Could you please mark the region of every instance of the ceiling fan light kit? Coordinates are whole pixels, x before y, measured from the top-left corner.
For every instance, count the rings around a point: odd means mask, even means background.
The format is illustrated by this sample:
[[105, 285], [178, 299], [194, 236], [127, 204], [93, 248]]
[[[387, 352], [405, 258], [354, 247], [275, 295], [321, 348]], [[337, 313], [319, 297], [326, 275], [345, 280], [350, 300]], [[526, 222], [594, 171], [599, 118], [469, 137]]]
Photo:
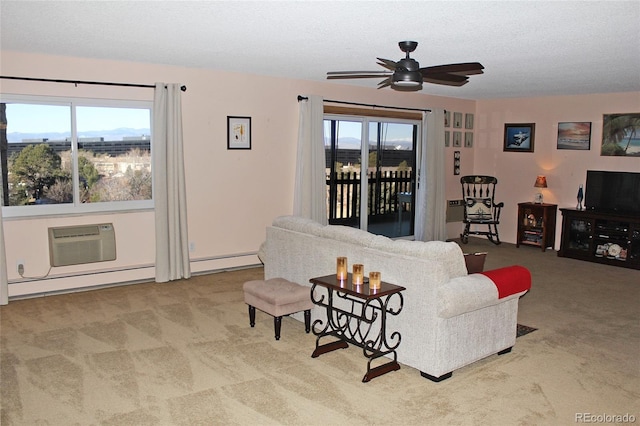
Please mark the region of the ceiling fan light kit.
[[398, 43], [401, 50], [406, 53], [406, 57], [396, 62], [388, 59], [378, 58], [378, 64], [388, 71], [336, 71], [327, 73], [327, 79], [373, 78], [386, 77], [378, 85], [378, 89], [390, 86], [393, 90], [410, 91], [421, 90], [423, 82], [459, 87], [467, 83], [469, 75], [482, 74], [484, 67], [478, 62], [459, 63], [434, 66], [421, 68], [418, 62], [408, 55], [416, 49], [418, 43], [413, 41], [403, 41]]
[[420, 72], [416, 71], [408, 71], [406, 72], [394, 72], [392, 79], [393, 80], [392, 85], [396, 86], [407, 87], [422, 87], [423, 78]]

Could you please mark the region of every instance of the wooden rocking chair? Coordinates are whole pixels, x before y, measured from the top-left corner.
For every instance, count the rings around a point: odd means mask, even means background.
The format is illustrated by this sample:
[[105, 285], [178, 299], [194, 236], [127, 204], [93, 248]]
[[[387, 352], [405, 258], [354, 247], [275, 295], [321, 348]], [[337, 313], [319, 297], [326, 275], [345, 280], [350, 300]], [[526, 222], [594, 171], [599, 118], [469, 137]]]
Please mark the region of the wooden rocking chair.
[[[470, 234], [477, 235], [486, 235], [489, 240], [496, 245], [500, 244], [497, 225], [499, 224], [501, 209], [504, 205], [504, 202], [495, 203], [494, 198], [495, 192], [495, 188], [498, 182], [496, 178], [491, 176], [475, 175], [461, 177], [460, 181], [462, 186], [463, 200], [465, 204], [464, 213], [464, 232], [460, 235], [462, 243], [468, 243], [468, 238]], [[476, 230], [471, 231], [471, 225], [486, 225], [489, 229], [485, 231]]]

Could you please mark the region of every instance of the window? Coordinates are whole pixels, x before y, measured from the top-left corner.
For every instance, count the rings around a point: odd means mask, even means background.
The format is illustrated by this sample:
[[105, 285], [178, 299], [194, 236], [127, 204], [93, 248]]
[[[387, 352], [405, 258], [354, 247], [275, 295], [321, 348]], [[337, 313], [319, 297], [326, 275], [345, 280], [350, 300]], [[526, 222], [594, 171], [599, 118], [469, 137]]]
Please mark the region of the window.
[[0, 95], [1, 129], [0, 148], [3, 216], [31, 216], [153, 208], [151, 145], [151, 102], [71, 99]]
[[416, 175], [416, 155], [420, 121], [356, 116], [340, 116], [325, 114], [324, 129], [327, 184], [327, 203], [329, 223], [350, 226], [363, 229], [373, 233], [390, 237], [411, 237], [414, 233], [414, 191]]

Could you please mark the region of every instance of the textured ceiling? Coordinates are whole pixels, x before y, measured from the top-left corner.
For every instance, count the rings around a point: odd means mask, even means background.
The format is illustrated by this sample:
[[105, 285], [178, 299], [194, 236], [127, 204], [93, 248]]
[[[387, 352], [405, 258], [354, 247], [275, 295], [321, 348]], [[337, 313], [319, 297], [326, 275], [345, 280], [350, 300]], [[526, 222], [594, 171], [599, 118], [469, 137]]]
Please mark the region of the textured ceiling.
[[[640, 91], [640, 1], [418, 1], [258, 1], [21, 1], [1, 0], [0, 5], [0, 48], [6, 50], [165, 64], [326, 82], [326, 72], [348, 70], [383, 70], [376, 63], [376, 57], [398, 60], [404, 56], [396, 44], [403, 39], [420, 42], [412, 56], [422, 67], [447, 63], [477, 61], [485, 65], [485, 74], [470, 77], [470, 82], [461, 88], [424, 84], [422, 93], [471, 99]], [[336, 80], [331, 84], [351, 84], [375, 88], [379, 79]]]

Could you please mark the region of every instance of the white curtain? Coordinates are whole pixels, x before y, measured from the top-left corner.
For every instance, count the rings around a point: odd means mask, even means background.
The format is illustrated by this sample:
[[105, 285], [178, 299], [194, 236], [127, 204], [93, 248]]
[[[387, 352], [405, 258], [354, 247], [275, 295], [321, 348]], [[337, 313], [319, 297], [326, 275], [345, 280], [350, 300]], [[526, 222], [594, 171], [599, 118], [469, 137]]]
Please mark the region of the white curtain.
[[326, 192], [325, 159], [323, 135], [323, 97], [311, 95], [299, 101], [299, 123], [298, 138], [293, 215], [309, 218], [324, 225], [328, 224], [326, 204]]
[[[5, 249], [3, 228], [2, 209], [0, 205], [0, 305], [6, 305], [8, 302], [8, 278], [7, 273], [6, 254]], [[0, 188], [0, 194], [2, 194], [2, 190]], [[0, 184], [2, 180], [0, 176]]]
[[153, 138], [154, 203], [155, 207], [156, 251], [156, 283], [191, 277], [188, 246], [186, 191], [184, 171], [182, 132], [181, 93], [180, 85], [172, 84], [156, 83], [154, 95]]
[[418, 189], [416, 197], [415, 239], [421, 241], [446, 240], [446, 216], [445, 173], [444, 126], [444, 109], [435, 109], [430, 112], [424, 112], [422, 121], [421, 146], [419, 164]]

